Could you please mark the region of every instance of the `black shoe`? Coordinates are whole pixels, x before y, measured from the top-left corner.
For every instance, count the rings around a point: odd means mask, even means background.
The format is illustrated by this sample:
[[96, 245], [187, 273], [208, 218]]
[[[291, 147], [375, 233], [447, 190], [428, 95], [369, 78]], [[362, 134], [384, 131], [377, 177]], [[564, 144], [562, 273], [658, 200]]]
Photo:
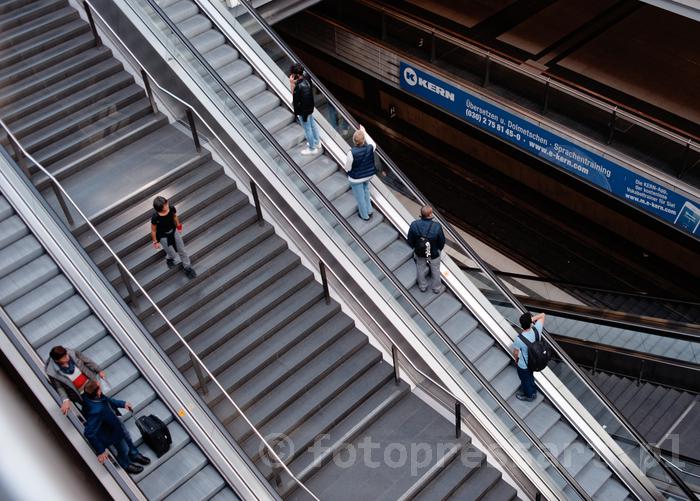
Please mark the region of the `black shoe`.
[[519, 400], [527, 402], [531, 402], [535, 400], [536, 398], [536, 396], [534, 395], [530, 397], [527, 396], [523, 393], [518, 393], [517, 395], [516, 393], [516, 398]]
[[166, 262], [168, 269], [174, 268], [175, 264], [173, 259], [166, 259]]
[[128, 473], [133, 475], [134, 474], [138, 474], [142, 472], [143, 471], [143, 467], [135, 464], [129, 464], [124, 470]]
[[149, 465], [152, 461], [147, 457], [139, 453], [130, 459], [133, 463], [137, 463], [141, 465]]
[[196, 271], [191, 267], [189, 267], [184, 269], [185, 274], [189, 279], [193, 279], [197, 277]]

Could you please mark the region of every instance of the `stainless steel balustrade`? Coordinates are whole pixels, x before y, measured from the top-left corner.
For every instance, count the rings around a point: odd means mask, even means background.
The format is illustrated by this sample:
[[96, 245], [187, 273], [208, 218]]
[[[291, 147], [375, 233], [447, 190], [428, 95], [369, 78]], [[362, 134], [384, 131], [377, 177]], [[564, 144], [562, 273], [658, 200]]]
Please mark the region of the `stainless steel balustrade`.
[[[445, 226], [450, 236], [454, 240], [477, 262], [482, 266], [486, 278], [492, 280], [496, 286], [496, 290], [503, 292], [504, 299], [514, 305], [518, 306], [520, 305], [503, 290], [503, 285], [499, 282], [490, 274], [490, 270], [477, 258], [479, 257], [474, 258], [474, 253], [458, 235], [443, 221], [441, 221]], [[380, 149], [378, 151], [380, 157], [391, 174], [395, 175], [403, 183], [403, 187], [407, 189], [409, 194], [415, 199], [424, 203], [425, 202], [415, 188], [406, 180], [405, 180], [400, 172], [386, 157]], [[325, 98], [332, 103], [336, 112], [340, 112], [341, 118], [352, 125], [352, 120], [345, 110], [336, 103], [321, 83], [315, 80]], [[275, 35], [270, 33], [266, 26], [263, 28], [271, 38], [282, 48], [288, 59], [295, 60], [290, 51], [277, 39]], [[584, 381], [590, 389], [590, 383], [580, 371], [575, 368], [576, 376]], [[593, 390], [591, 390], [601, 402], [609, 408], [609, 403], [604, 400]], [[521, 306], [512, 309], [519, 314], [523, 310]], [[647, 447], [640, 446], [640, 450], [645, 450], [651, 453]], [[564, 356], [562, 358], [571, 364], [570, 360]], [[224, 90], [227, 86], [219, 84]], [[623, 422], [625, 421], [619, 419], [619, 415], [615, 418]], [[643, 441], [637, 440], [637, 442], [643, 443]], [[171, 25], [169, 29], [174, 29]], [[232, 99], [235, 97], [228, 95]], [[674, 476], [670, 475], [671, 479]]]

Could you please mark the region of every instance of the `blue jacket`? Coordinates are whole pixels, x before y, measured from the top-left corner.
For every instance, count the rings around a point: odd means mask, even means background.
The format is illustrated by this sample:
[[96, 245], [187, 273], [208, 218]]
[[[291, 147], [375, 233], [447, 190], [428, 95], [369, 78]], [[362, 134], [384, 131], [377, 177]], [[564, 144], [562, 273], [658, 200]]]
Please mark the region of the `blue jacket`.
[[411, 223], [408, 233], [407, 238], [409, 244], [414, 250], [418, 244], [419, 238], [423, 236], [429, 239], [431, 250], [431, 258], [437, 258], [445, 245], [445, 237], [441, 225], [432, 219], [422, 218]]
[[103, 395], [98, 399], [93, 399], [84, 395], [82, 407], [83, 414], [86, 420], [84, 435], [98, 455], [104, 452], [106, 448], [117, 443], [121, 440], [125, 438], [124, 430], [119, 419], [115, 413], [116, 409], [125, 407], [125, 401], [113, 399]]
[[365, 143], [364, 145], [352, 147], [351, 150], [353, 157], [353, 161], [351, 169], [348, 173], [348, 177], [355, 179], [361, 179], [370, 177], [376, 174], [376, 170], [374, 160], [374, 148], [372, 145]]

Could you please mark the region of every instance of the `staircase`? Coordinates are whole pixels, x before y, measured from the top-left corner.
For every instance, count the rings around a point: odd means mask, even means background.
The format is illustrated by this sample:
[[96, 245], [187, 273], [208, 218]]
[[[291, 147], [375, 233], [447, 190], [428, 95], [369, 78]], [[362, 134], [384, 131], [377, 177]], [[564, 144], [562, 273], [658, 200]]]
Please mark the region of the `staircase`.
[[[303, 156], [299, 153], [305, 147], [303, 130], [295, 120], [290, 109], [265, 83], [250, 64], [243, 59], [238, 49], [230, 45], [226, 41], [194, 3], [188, 0], [157, 0], [159, 4], [181, 31], [253, 113], [362, 237], [459, 347], [463, 353], [492, 384], [501, 395], [546, 444], [554, 444], [558, 457], [578, 457], [569, 470], [592, 496], [608, 499], [625, 499], [629, 495], [627, 491], [600, 461], [562, 417], [551, 403], [540, 395], [534, 403], [524, 403], [516, 399], [515, 394], [519, 386], [519, 380], [509, 354], [497, 344], [470, 313], [449, 290], [437, 295], [430, 292], [421, 293], [417, 288], [412, 253], [405, 240], [377, 210], [368, 223], [359, 218], [345, 173], [329, 155]], [[265, 49], [266, 54], [274, 54], [275, 50], [268, 45]], [[276, 60], [284, 61], [285, 57], [279, 49]], [[463, 374], [469, 379], [468, 370], [464, 367]]]
[[[35, 350], [38, 357], [45, 361], [52, 347], [59, 344], [81, 351], [103, 368], [111, 388], [110, 396], [133, 403], [133, 413], [124, 410], [122, 419], [134, 442], [151, 461], [141, 474], [131, 476], [144, 496], [150, 500], [170, 499], [175, 500], [233, 500], [238, 498], [166, 406], [114, 338], [96, 316], [5, 198], [0, 197], [0, 303], [14, 323]], [[159, 458], [144, 444], [135, 423], [136, 418], [154, 413], [168, 425], [173, 442], [169, 451]]]
[[[517, 493], [481, 455], [478, 464], [456, 462], [457, 450], [475, 451], [467, 436], [455, 441], [451, 424], [410, 392], [407, 383], [394, 384], [393, 369], [334, 301], [326, 303], [321, 286], [269, 224], [258, 220], [253, 206], [206, 150], [195, 152], [190, 138], [150, 110], [148, 100], [106, 48], [75, 41], [89, 31], [65, 2], [56, 2], [47, 18], [30, 15], [41, 1], [14, 0], [2, 4], [0, 20], [17, 19], [16, 26], [0, 35], [0, 60], [13, 62], [6, 71], [16, 76], [0, 84], [0, 115], [33, 154], [53, 172], [166, 315], [264, 435], [289, 436], [295, 448], [285, 459], [292, 471], [316, 490], [332, 492], [335, 499], [357, 499], [353, 490], [338, 488], [360, 478], [372, 492], [389, 498], [436, 488], [441, 476], [436, 465], [448, 464], [454, 493], [468, 491], [475, 497], [512, 499]], [[366, 436], [407, 447], [418, 438], [437, 452], [420, 469], [380, 467], [367, 476], [362, 463], [340, 468], [331, 459], [348, 443]], [[153, 251], [149, 240], [151, 203], [156, 193], [170, 198], [184, 225], [184, 240], [199, 277], [189, 281], [178, 268], [167, 269], [162, 251]], [[205, 402], [269, 480], [274, 477], [258, 439], [209, 380]], [[189, 356], [152, 305], [140, 295], [129, 305], [185, 377], [202, 392]], [[131, 300], [114, 261], [84, 224], [78, 220], [71, 230], [123, 299]], [[278, 106], [279, 101], [268, 92], [249, 101], [259, 115]], [[276, 487], [283, 496], [302, 497], [305, 493], [286, 477]], [[32, 180], [51, 204], [57, 207], [45, 176], [35, 171]], [[241, 91], [261, 93], [257, 77], [245, 79], [244, 71], [237, 73]], [[232, 51], [225, 48], [208, 56], [233, 63], [228, 71], [237, 72]], [[330, 436], [328, 449], [320, 457], [307, 447]], [[201, 49], [213, 48], [211, 34], [204, 33], [195, 41]], [[82, 329], [61, 339], [79, 347]], [[117, 395], [132, 398], [145, 412], [146, 398], [121, 392]], [[267, 115], [269, 122], [288, 119], [287, 113]], [[174, 450], [191, 451], [192, 447], [179, 441]], [[13, 248], [10, 257], [31, 255]], [[299, 141], [297, 130], [291, 130], [290, 143]], [[46, 38], [56, 37], [46, 52]], [[191, 461], [171, 464], [190, 468]], [[322, 165], [328, 159], [318, 158], [313, 165]]]

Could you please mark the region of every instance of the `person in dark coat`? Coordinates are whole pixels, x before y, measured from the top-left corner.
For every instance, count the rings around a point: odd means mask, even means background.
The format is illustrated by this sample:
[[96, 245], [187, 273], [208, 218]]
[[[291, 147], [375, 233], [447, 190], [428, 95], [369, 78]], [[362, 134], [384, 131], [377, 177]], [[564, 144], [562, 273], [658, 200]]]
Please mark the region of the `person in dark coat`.
[[293, 98], [293, 107], [294, 113], [303, 128], [308, 146], [300, 152], [304, 155], [313, 155], [321, 153], [322, 149], [318, 127], [314, 119], [313, 114], [315, 108], [312, 84], [308, 76], [304, 71], [301, 64], [295, 64], [291, 67], [289, 80]]
[[107, 460], [108, 454], [108, 447], [114, 446], [117, 452], [117, 461], [127, 473], [136, 474], [143, 472], [143, 465], [150, 464], [150, 459], [142, 455], [128, 437], [128, 432], [122, 424], [116, 413], [117, 409], [122, 408], [132, 412], [134, 407], [130, 403], [108, 397], [102, 394], [99, 383], [91, 380], [86, 383], [83, 393], [83, 414], [86, 420], [84, 434], [96, 453], [99, 461], [102, 465]]
[[352, 192], [357, 202], [359, 217], [366, 221], [372, 217], [373, 209], [371, 204], [370, 183], [372, 178], [376, 172], [376, 168], [374, 160], [375, 143], [366, 133], [364, 126], [360, 126], [359, 130], [355, 131], [353, 135], [353, 141], [355, 146], [351, 148], [347, 155], [345, 163], [345, 167]]
[[414, 258], [416, 265], [418, 286], [421, 292], [425, 292], [428, 287], [427, 275], [431, 274], [430, 286], [433, 292], [439, 295], [444, 289], [441, 283], [440, 268], [440, 256], [445, 244], [445, 237], [441, 224], [433, 220], [433, 211], [431, 206], [424, 206], [421, 210], [421, 218], [411, 223], [407, 237], [408, 243], [414, 251]]

